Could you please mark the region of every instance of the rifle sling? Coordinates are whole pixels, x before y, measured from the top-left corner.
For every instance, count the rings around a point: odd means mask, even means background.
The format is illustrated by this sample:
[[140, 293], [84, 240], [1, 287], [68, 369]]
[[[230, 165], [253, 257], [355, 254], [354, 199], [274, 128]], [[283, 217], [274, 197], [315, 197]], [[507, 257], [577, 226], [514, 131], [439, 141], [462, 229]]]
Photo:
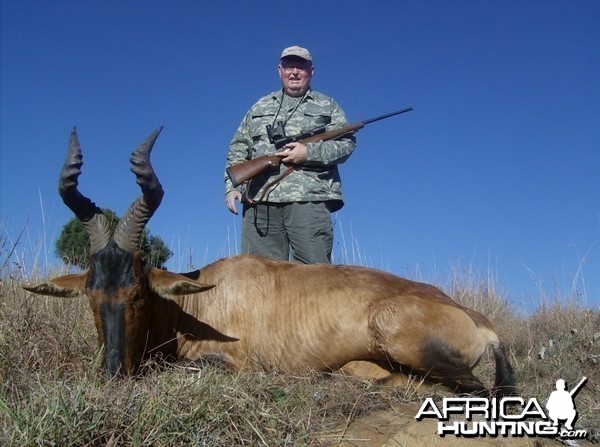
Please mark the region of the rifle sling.
[[[260, 196], [257, 200], [253, 200], [248, 195], [246, 198], [247, 203], [251, 206], [256, 205], [262, 203], [266, 196], [269, 191], [273, 188], [286, 177], [299, 168], [298, 166], [290, 165], [285, 171], [272, 181], [265, 186]], [[246, 188], [247, 190], [250, 188]]]

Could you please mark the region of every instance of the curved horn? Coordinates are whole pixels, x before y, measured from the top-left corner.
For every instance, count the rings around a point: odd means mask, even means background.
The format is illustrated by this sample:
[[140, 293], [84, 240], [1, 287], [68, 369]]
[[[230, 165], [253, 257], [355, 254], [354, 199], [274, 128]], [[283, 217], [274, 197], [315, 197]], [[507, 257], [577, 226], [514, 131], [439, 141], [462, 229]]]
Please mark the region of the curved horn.
[[125, 250], [134, 251], [139, 249], [139, 241], [146, 224], [159, 206], [161, 202], [164, 192], [150, 162], [150, 154], [157, 138], [163, 127], [161, 126], [146, 139], [132, 154], [130, 161], [132, 164], [131, 170], [136, 176], [136, 181], [140, 187], [143, 195], [131, 204], [130, 208], [119, 222], [113, 237], [118, 246]]
[[110, 239], [110, 230], [108, 221], [100, 208], [97, 207], [94, 202], [82, 195], [78, 190], [78, 178], [81, 173], [81, 168], [83, 164], [83, 159], [80, 146], [77, 135], [76, 128], [73, 128], [71, 135], [66, 161], [61, 171], [59, 182], [59, 193], [65, 203], [82, 223], [87, 231], [90, 241], [90, 254], [94, 254], [107, 245]]

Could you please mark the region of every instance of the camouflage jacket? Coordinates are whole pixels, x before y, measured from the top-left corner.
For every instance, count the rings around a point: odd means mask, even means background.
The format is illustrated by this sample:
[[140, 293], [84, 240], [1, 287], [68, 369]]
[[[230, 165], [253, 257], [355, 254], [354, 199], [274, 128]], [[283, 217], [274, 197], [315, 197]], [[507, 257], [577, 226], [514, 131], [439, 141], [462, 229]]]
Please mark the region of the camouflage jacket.
[[[278, 121], [284, 121], [286, 135], [290, 136], [310, 131], [319, 126], [326, 125], [329, 130], [349, 125], [344, 112], [333, 99], [310, 88], [304, 98], [290, 98], [280, 90], [271, 93], [258, 100], [245, 115], [230, 144], [227, 156], [227, 167], [263, 155], [273, 154], [277, 149], [269, 141], [266, 130], [266, 125], [274, 125]], [[307, 159], [300, 169], [294, 171], [269, 191], [263, 201], [271, 203], [278, 203], [308, 201], [330, 201], [333, 211], [343, 207], [343, 199], [341, 181], [337, 165], [346, 161], [355, 148], [355, 137], [351, 136], [332, 141], [323, 141], [307, 144]], [[261, 174], [242, 187], [235, 188], [225, 173], [225, 189], [227, 193], [235, 189], [245, 188], [244, 192], [249, 197], [256, 200], [261, 194], [263, 188], [288, 168], [281, 164], [278, 170], [270, 170]]]

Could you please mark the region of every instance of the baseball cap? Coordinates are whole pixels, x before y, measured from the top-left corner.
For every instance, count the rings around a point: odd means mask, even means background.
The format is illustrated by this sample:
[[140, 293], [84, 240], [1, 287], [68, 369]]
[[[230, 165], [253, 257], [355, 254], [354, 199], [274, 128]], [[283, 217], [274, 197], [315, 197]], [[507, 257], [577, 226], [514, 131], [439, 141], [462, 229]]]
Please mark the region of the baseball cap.
[[280, 58], [283, 59], [284, 57], [293, 56], [299, 57], [308, 61], [312, 62], [312, 58], [310, 52], [305, 48], [297, 46], [292, 46], [284, 49], [282, 53]]

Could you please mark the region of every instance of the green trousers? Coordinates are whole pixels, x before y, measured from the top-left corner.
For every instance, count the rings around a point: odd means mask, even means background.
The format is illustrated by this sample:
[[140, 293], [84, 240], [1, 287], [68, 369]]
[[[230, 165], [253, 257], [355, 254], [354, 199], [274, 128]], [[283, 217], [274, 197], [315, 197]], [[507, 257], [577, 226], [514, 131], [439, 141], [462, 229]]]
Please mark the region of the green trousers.
[[331, 219], [331, 213], [327, 202], [292, 202], [288, 203], [264, 203], [253, 205], [244, 204], [242, 228], [242, 243], [241, 252], [263, 256], [276, 259], [291, 260], [306, 264], [323, 263], [330, 263], [333, 244], [333, 229]]

